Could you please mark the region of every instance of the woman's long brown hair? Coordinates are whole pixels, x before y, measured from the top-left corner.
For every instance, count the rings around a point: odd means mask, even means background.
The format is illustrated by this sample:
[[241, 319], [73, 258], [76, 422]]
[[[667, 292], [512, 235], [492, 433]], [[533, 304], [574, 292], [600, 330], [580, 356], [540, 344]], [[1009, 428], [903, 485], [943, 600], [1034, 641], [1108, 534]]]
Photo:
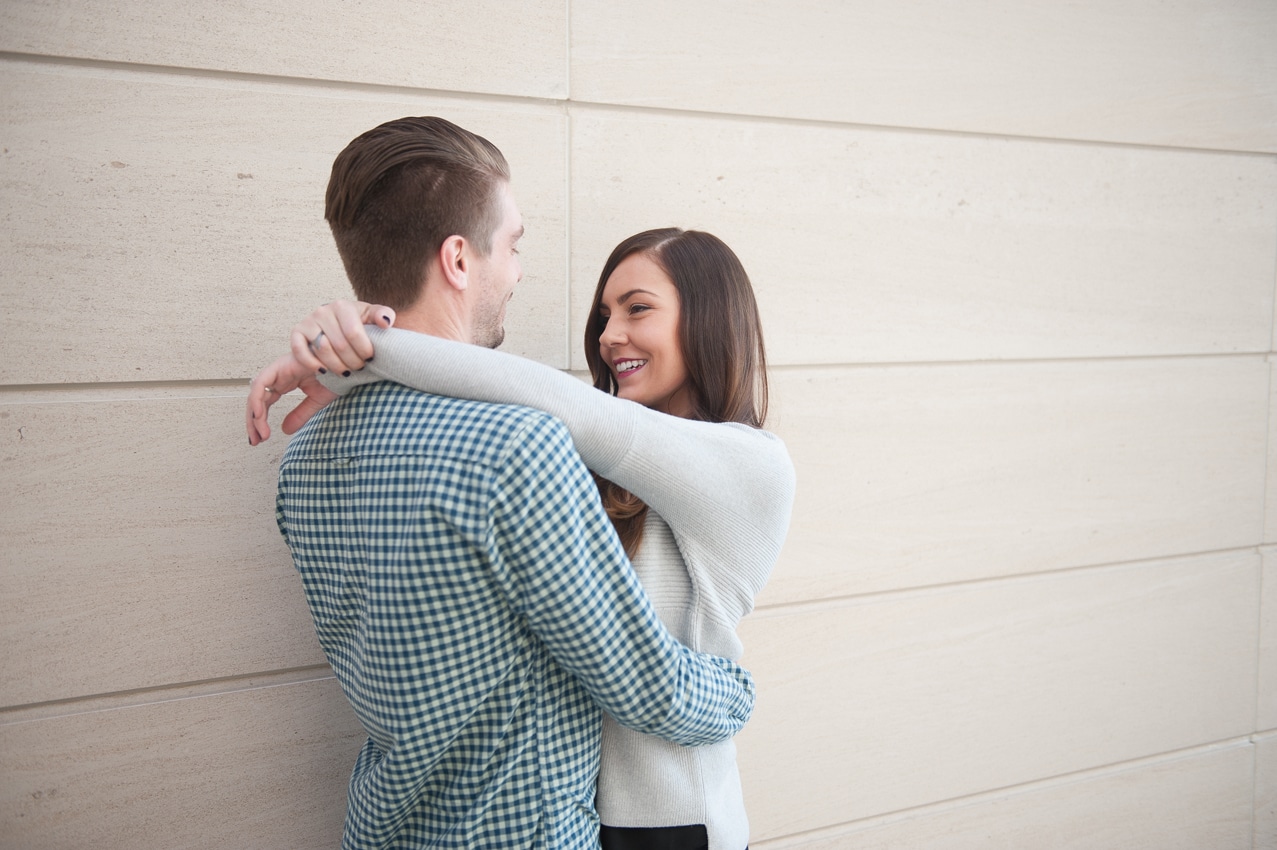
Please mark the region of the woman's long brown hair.
[[[737, 255], [721, 240], [706, 232], [666, 228], [641, 232], [621, 242], [610, 255], [600, 275], [585, 332], [585, 353], [595, 387], [615, 395], [618, 389], [616, 378], [600, 352], [599, 343], [607, 321], [599, 312], [605, 285], [618, 265], [633, 254], [645, 254], [663, 270], [676, 287], [680, 302], [679, 342], [686, 366], [693, 410], [689, 418], [712, 422], [737, 422], [761, 429], [766, 417], [768, 398], [765, 352], [760, 319], [750, 280]], [[601, 498], [629, 557], [634, 558], [641, 546], [648, 506], [630, 492], [608, 480], [595, 476]]]

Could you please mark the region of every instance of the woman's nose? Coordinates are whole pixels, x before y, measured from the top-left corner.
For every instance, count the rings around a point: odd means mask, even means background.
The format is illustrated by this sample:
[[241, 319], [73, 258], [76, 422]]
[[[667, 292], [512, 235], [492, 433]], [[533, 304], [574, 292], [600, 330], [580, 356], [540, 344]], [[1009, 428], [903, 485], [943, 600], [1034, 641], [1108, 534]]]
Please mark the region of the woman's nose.
[[624, 337], [622, 327], [622, 323], [609, 319], [605, 323], [603, 330], [600, 337], [600, 343], [609, 346], [616, 345], [624, 341]]

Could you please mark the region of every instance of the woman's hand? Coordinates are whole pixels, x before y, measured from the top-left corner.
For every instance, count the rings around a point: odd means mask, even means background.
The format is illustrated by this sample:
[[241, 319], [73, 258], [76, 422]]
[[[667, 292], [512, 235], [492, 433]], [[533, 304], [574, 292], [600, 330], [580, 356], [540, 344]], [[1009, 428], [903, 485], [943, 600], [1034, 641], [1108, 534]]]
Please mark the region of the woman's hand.
[[367, 303], [338, 300], [320, 307], [293, 328], [290, 337], [291, 350], [298, 363], [313, 371], [326, 371], [345, 376], [364, 367], [365, 362], [373, 358], [373, 346], [364, 329], [364, 324], [373, 324], [386, 329], [394, 324], [395, 314], [391, 308]]
[[300, 388], [307, 397], [284, 418], [282, 427], [285, 434], [293, 434], [316, 413], [338, 396], [316, 380], [315, 372], [328, 370], [347, 376], [373, 358], [373, 346], [364, 329], [365, 322], [385, 328], [393, 326], [396, 313], [391, 308], [362, 302], [336, 301], [321, 307], [293, 328], [290, 341], [292, 353], [281, 357], [261, 371], [251, 382], [246, 412], [246, 429], [251, 446], [269, 439], [270, 433], [267, 417], [270, 407], [285, 394]]
[[293, 434], [317, 412], [338, 396], [319, 383], [313, 370], [308, 366], [299, 362], [291, 353], [281, 357], [258, 373], [251, 383], [246, 412], [246, 428], [250, 445], [255, 446], [269, 438], [270, 430], [267, 420], [268, 409], [287, 393], [299, 388], [306, 394], [306, 399], [285, 417], [282, 426], [285, 434]]

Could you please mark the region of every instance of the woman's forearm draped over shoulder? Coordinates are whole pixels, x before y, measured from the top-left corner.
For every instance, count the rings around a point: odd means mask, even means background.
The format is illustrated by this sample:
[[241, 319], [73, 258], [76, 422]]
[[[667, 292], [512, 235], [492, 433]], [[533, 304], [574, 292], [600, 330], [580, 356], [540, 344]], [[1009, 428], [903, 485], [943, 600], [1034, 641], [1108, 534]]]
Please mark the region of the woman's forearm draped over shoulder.
[[787, 529], [794, 488], [793, 468], [782, 442], [772, 434], [740, 424], [699, 422], [664, 414], [602, 392], [558, 369], [507, 353], [403, 330], [369, 328], [377, 359], [351, 379], [324, 378], [325, 385], [342, 394], [358, 384], [381, 379], [391, 380], [426, 392], [493, 403], [518, 404], [543, 410], [565, 423], [582, 458], [593, 471], [634, 493], [661, 515], [680, 537], [689, 534], [713, 548], [719, 541], [729, 552], [745, 540], [770, 543], [778, 549]]

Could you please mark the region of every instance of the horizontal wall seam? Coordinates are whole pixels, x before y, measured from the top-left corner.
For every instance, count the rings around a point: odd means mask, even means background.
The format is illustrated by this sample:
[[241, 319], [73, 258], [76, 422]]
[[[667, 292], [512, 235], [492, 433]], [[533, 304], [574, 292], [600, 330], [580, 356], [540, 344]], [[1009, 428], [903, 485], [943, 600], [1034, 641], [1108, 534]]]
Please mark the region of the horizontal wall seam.
[[1111, 148], [1131, 150], [1166, 151], [1250, 157], [1277, 158], [1276, 151], [1191, 147], [1166, 144], [1126, 142], [1107, 140], [1008, 134], [1002, 133], [957, 130], [919, 126], [871, 124], [823, 119], [776, 116], [759, 113], [726, 113], [701, 110], [643, 106], [592, 101], [571, 100], [571, 106], [585, 111], [592, 110], [681, 117], [713, 118], [754, 124], [765, 123], [778, 126], [840, 128], [865, 131], [896, 132], [933, 136], [963, 138], [975, 138], [1041, 144]]
[[249, 673], [190, 682], [166, 684], [117, 692], [89, 695], [9, 707], [0, 707], [0, 727], [51, 719], [234, 693], [238, 692], [327, 680], [335, 678], [327, 664]]
[[[67, 402], [219, 397], [242, 393], [246, 399], [250, 377], [219, 379], [163, 380], [149, 382], [121, 381], [0, 385], [0, 404]], [[852, 371], [879, 369], [920, 369], [1102, 364], [1197, 360], [1224, 360], [1273, 359], [1273, 353], [1265, 351], [1043, 358], [918, 361], [768, 364], [768, 372], [793, 372], [834, 369]], [[112, 392], [121, 396], [89, 398], [73, 396]], [[587, 374], [579, 370], [565, 369], [567, 373], [583, 377]]]
[[122, 77], [150, 78], [157, 82], [171, 82], [177, 80], [189, 84], [201, 84], [216, 88], [242, 88], [247, 84], [272, 92], [307, 90], [312, 94], [330, 94], [336, 96], [359, 94], [376, 99], [399, 100], [407, 98], [422, 98], [507, 104], [521, 103], [556, 107], [568, 102], [561, 98], [424, 88], [401, 85], [340, 80], [314, 77], [289, 76], [172, 65], [160, 65], [0, 51], [0, 63], [24, 64], [65, 71], [99, 72], [103, 76], [118, 79]]
[[1058, 788], [1226, 751], [1255, 746], [1252, 736], [1242, 736], [1090, 768], [925, 804], [891, 812], [753, 843], [760, 850], [779, 850], [792, 846], [798, 847], [810, 841], [833, 839], [845, 833], [887, 826], [924, 815], [936, 815], [974, 805]]
[[33, 384], [0, 386], [0, 404], [46, 403], [100, 401], [164, 400], [221, 398], [240, 396], [247, 399], [249, 379], [231, 379], [155, 381], [151, 382], [83, 382], [60, 384]]
[[1169, 151], [1277, 159], [1275, 151], [1196, 147], [1093, 139], [1038, 136], [958, 130], [920, 126], [872, 124], [824, 119], [780, 116], [763, 113], [732, 113], [579, 100], [566, 98], [439, 89], [311, 77], [297, 77], [183, 66], [161, 65], [5, 51], [0, 51], [0, 61], [120, 73], [157, 75], [228, 84], [254, 83], [271, 87], [305, 88], [336, 93], [347, 92], [393, 97], [425, 97], [485, 102], [560, 105], [584, 111], [607, 111], [659, 116], [709, 118], [732, 122], [762, 123], [788, 127], [817, 127], [882, 132], [897, 132], [959, 138], [978, 138], [1042, 144], [1117, 148], [1131, 150]]
[[793, 601], [759, 605], [750, 616], [754, 618], [767, 618], [833, 610], [865, 604], [874, 604], [890, 598], [894, 601], [931, 596], [955, 590], [966, 590], [979, 587], [995, 587], [1032, 582], [1068, 574], [1135, 569], [1159, 563], [1187, 561], [1206, 557], [1253, 554], [1259, 557], [1262, 547], [1260, 543], [1252, 545], [1187, 553], [1176, 553], [1132, 560], [1079, 565], [1031, 572], [966, 579], [957, 581], [884, 590], [817, 599]]
[[817, 362], [788, 364], [768, 364], [768, 371], [780, 371], [791, 372], [807, 369], [836, 369], [855, 370], [923, 368], [1023, 366], [1068, 364], [1088, 364], [1199, 360], [1254, 359], [1273, 357], [1273, 352], [1262, 349], [1228, 352], [1193, 352], [1150, 354], [1009, 358], [992, 358], [957, 360]]

